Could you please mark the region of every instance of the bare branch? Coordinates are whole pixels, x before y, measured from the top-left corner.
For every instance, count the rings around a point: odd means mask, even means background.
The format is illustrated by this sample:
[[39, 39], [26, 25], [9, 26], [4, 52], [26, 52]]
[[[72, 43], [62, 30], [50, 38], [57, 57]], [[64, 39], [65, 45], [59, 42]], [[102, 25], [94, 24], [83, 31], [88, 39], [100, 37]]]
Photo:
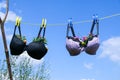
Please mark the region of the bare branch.
[[8, 14], [9, 8], [9, 0], [6, 0], [6, 13], [4, 18], [2, 22], [4, 23], [6, 20]]
[[0, 25], [2, 23], [1, 16], [0, 18]]

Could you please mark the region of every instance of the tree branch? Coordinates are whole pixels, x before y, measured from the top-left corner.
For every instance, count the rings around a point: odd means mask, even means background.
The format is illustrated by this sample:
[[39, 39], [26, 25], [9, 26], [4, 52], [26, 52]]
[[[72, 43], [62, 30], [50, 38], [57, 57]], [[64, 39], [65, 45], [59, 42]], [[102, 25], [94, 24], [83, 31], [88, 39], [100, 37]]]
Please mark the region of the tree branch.
[[2, 24], [2, 21], [0, 16], [0, 24]]
[[5, 23], [8, 13], [9, 9], [9, 0], [6, 0], [6, 13], [4, 18], [2, 22], [3, 23]]

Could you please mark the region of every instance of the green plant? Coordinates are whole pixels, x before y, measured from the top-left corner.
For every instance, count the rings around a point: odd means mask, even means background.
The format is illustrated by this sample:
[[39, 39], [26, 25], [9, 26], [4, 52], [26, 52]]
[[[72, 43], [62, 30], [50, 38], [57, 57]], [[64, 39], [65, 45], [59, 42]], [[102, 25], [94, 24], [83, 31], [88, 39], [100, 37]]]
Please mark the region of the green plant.
[[38, 42], [39, 41], [44, 43], [47, 44], [47, 40], [44, 38], [38, 37], [40, 38], [35, 38], [34, 37], [33, 42]]
[[[13, 80], [50, 80], [49, 75], [48, 68], [46, 68], [46, 66], [45, 62], [43, 62], [38, 66], [35, 68], [34, 68], [32, 63], [30, 62], [30, 58], [27, 58], [25, 57], [20, 60], [17, 58], [19, 57], [13, 56], [10, 57], [12, 72], [13, 76]], [[1, 64], [0, 65], [0, 80], [9, 80], [8, 72], [7, 69], [6, 64], [6, 60], [0, 60]]]
[[25, 36], [21, 36], [20, 38], [20, 35], [16, 35], [19, 39], [24, 40], [22, 41], [26, 40], [26, 37]]

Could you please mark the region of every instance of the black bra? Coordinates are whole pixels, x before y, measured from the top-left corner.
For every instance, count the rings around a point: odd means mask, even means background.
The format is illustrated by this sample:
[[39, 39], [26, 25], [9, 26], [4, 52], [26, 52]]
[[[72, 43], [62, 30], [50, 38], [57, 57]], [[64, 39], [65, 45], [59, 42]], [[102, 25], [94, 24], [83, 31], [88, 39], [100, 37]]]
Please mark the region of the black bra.
[[[27, 45], [26, 44], [24, 37], [23, 39], [21, 34], [20, 23], [19, 25], [15, 25], [14, 32], [12, 39], [10, 43], [10, 51], [12, 55], [19, 55], [23, 53], [25, 51], [27, 51], [28, 55], [35, 59], [40, 59], [45, 56], [48, 50], [46, 46], [45, 47], [46, 42], [45, 44], [45, 37], [44, 39], [46, 27], [44, 26], [46, 25], [42, 25], [40, 28], [38, 35], [33, 41], [34, 42], [32, 42]], [[19, 34], [20, 35], [16, 35], [16, 29], [18, 26]], [[43, 34], [42, 38], [40, 35], [43, 28], [44, 28]]]

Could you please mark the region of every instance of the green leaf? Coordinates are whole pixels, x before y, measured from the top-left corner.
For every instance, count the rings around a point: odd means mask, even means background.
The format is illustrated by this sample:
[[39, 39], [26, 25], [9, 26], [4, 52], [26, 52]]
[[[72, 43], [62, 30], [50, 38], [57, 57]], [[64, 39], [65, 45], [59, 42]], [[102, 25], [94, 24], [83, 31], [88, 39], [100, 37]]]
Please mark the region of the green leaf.
[[33, 42], [39, 42], [39, 41], [44, 43], [47, 44], [47, 40], [44, 38], [42, 38], [38, 37], [40, 38], [35, 38], [34, 37]]

